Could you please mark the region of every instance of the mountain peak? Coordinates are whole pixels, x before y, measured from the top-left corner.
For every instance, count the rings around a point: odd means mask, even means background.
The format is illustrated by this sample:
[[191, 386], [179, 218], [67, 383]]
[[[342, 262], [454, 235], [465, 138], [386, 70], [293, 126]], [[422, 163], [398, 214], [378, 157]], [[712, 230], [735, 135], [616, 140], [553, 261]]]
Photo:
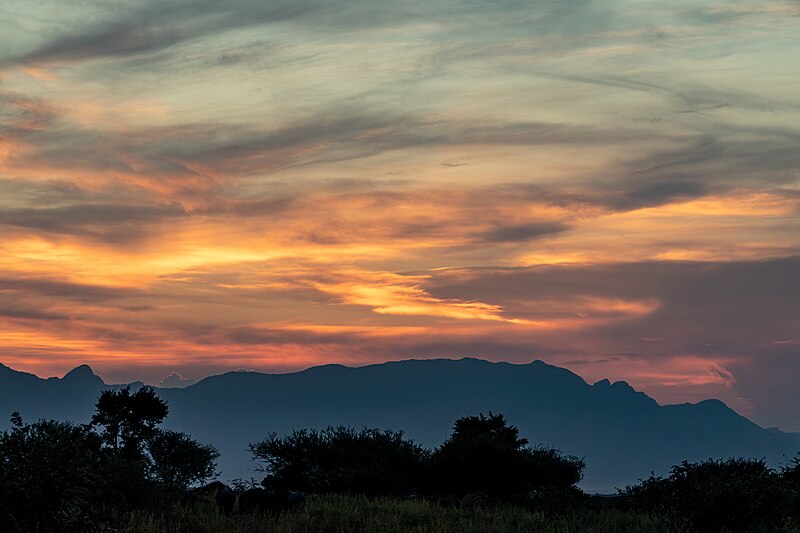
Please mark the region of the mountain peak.
[[611, 387], [621, 391], [631, 391], [636, 392], [634, 388], [629, 384], [625, 381], [615, 381], [611, 386]]
[[722, 401], [718, 399], [706, 399], [696, 403], [697, 408], [700, 408], [705, 410], [721, 412], [720, 411], [728, 412], [726, 411], [733, 411]]
[[99, 380], [100, 378], [93, 371], [89, 365], [83, 364], [69, 371], [62, 379], [64, 381], [76, 382], [77, 381]]
[[[681, 461], [730, 456], [767, 457], [774, 462], [796, 451], [800, 436], [766, 431], [717, 401], [662, 406], [624, 382], [598, 381], [591, 386], [569, 370], [537, 361], [527, 364], [498, 364], [474, 359], [457, 360], [413, 360], [356, 368], [334, 365], [288, 374], [237, 372], [208, 377], [193, 387], [159, 389], [158, 394], [170, 405], [169, 428], [177, 428], [221, 449], [220, 467], [229, 478], [248, 476], [253, 465], [242, 447], [273, 431], [281, 436], [297, 428], [322, 428], [332, 425], [401, 429], [416, 442], [428, 447], [437, 446], [449, 436], [454, 420], [462, 416], [489, 412], [504, 413], [526, 438], [586, 458], [588, 465], [584, 488], [605, 492], [654, 472], [662, 474]], [[31, 374], [0, 369], [0, 414], [20, 411], [26, 419], [49, 418], [83, 421], [90, 419], [100, 389], [126, 386], [106, 384], [86, 365], [78, 366], [60, 379], [43, 380]], [[140, 382], [130, 384], [133, 391], [142, 386]]]

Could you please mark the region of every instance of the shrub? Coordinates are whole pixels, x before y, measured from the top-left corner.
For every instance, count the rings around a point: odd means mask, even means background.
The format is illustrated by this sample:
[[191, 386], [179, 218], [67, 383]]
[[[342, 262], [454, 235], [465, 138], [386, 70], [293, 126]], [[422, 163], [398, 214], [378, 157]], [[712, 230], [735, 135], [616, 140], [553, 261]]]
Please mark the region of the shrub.
[[87, 427], [65, 422], [42, 420], [30, 425], [24, 423], [16, 412], [10, 430], [0, 434], [0, 501], [5, 510], [0, 508], [0, 522], [11, 531], [15, 526], [22, 530], [51, 530], [55, 528], [76, 527], [88, 520], [92, 500], [104, 482], [98, 474], [101, 457], [101, 439]]
[[262, 462], [263, 470], [268, 473], [265, 483], [280, 488], [321, 493], [338, 493], [363, 494], [368, 496], [405, 494], [422, 482], [428, 456], [426, 450], [403, 436], [402, 432], [365, 428], [361, 430], [340, 426], [320, 430], [296, 430], [283, 438], [271, 433], [265, 440], [248, 445], [255, 460]]
[[148, 440], [147, 445], [150, 467], [150, 473], [154, 480], [169, 489], [179, 490], [196, 483], [200, 484], [215, 475], [216, 461], [220, 454], [214, 446], [201, 444], [182, 433], [168, 430], [158, 429]]
[[482, 491], [497, 497], [505, 497], [534, 490], [545, 492], [565, 491], [580, 482], [585, 465], [584, 461], [575, 457], [563, 455], [560, 451], [545, 447], [530, 448], [526, 439], [520, 437], [517, 426], [509, 425], [502, 414], [489, 414], [459, 418], [455, 423], [452, 434], [433, 454], [434, 485], [439, 492], [461, 494]]
[[726, 460], [708, 460], [697, 463], [684, 462], [672, 468], [669, 476], [665, 478], [652, 476], [638, 485], [629, 488], [625, 491], [641, 509], [673, 513], [703, 532], [766, 530], [777, 530], [781, 522], [784, 497], [777, 473], [766, 465], [765, 460], [731, 458]]

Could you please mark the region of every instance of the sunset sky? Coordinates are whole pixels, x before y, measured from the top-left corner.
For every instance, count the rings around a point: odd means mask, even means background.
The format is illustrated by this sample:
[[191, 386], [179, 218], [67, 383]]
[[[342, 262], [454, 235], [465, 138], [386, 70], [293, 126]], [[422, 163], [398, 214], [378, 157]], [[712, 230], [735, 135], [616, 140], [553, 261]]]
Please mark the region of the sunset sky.
[[786, 1], [545, 0], [521, 1], [257, 0], [3, 0], [0, 17], [0, 363], [43, 376], [59, 375], [86, 362], [109, 383], [139, 379], [155, 384], [174, 371], [190, 380], [239, 368], [283, 372], [326, 363], [359, 365], [396, 359], [468, 356], [515, 363], [539, 359], [571, 369], [587, 380], [625, 380], [664, 403], [717, 397], [761, 424], [800, 432], [800, 166], [800, 2]]

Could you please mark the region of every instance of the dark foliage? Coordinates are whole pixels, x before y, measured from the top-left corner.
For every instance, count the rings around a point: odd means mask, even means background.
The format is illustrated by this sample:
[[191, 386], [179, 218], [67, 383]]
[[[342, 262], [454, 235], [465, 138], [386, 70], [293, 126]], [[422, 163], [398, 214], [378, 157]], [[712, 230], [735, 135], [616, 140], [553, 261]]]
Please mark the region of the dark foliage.
[[762, 460], [744, 459], [711, 460], [674, 466], [667, 477], [652, 476], [614, 496], [584, 495], [576, 487], [584, 468], [584, 461], [549, 448], [533, 448], [501, 414], [470, 416], [456, 420], [451, 436], [432, 453], [404, 436], [402, 432], [334, 427], [323, 430], [298, 430], [283, 438], [273, 434], [249, 447], [254, 457], [268, 474], [261, 489], [237, 482], [232, 490], [219, 481], [181, 492], [213, 476], [218, 451], [183, 434], [158, 428], [168, 409], [151, 388], [132, 393], [127, 389], [101, 395], [92, 425], [42, 420], [28, 425], [14, 412], [10, 430], [0, 433], [0, 532], [119, 530], [134, 513], [142, 510], [168, 517], [181, 493], [186, 494], [187, 512], [199, 501], [215, 505], [221, 515], [231, 515], [238, 491], [240, 511], [270, 513], [275, 517], [305, 509], [305, 492], [424, 498], [479, 513], [499, 503], [557, 512], [582, 505], [588, 512], [631, 511], [666, 515], [669, 520], [699, 533], [779, 531], [800, 522], [800, 456], [791, 459], [777, 472]]
[[800, 454], [790, 459], [788, 463], [782, 466], [780, 474], [782, 480], [794, 487], [800, 488]]
[[796, 524], [800, 524], [800, 454], [790, 459], [788, 463], [782, 466], [779, 475], [782, 490], [786, 499], [786, 515]]
[[265, 471], [270, 473], [264, 483], [280, 489], [292, 489], [322, 493], [337, 493], [364, 494], [368, 496], [407, 494], [423, 477], [429, 453], [422, 447], [403, 437], [403, 433], [366, 428], [360, 430], [344, 427], [330, 427], [324, 430], [298, 430], [285, 437], [272, 434], [262, 441], [249, 446], [251, 452], [256, 460], [263, 463]]
[[509, 425], [503, 416], [491, 414], [465, 417], [456, 421], [452, 436], [432, 454], [404, 437], [402, 433], [365, 428], [359, 431], [345, 427], [329, 428], [323, 431], [298, 430], [285, 437], [270, 434], [265, 440], [249, 445], [255, 460], [261, 462], [268, 475], [264, 482], [265, 486], [321, 493], [340, 493], [403, 496], [420, 491], [427, 494], [456, 495], [484, 492], [493, 500], [535, 491], [572, 497], [577, 491], [574, 486], [580, 481], [584, 465], [584, 461], [547, 448], [531, 448], [515, 426]]
[[[159, 430], [156, 426], [166, 416], [167, 406], [149, 387], [131, 394], [128, 388], [118, 392], [103, 391], [92, 424], [83, 425], [45, 420], [26, 425], [17, 412], [12, 415], [10, 430], [0, 434], [0, 531], [74, 531], [92, 530], [117, 522], [120, 516], [134, 509], [157, 508], [171, 505], [182, 483], [202, 481], [213, 474], [218, 453], [215, 448], [199, 444], [183, 434]], [[95, 431], [96, 425], [104, 426], [102, 434]]]
[[129, 386], [118, 390], [103, 390], [96, 404], [96, 412], [93, 416], [91, 422], [92, 426], [103, 426], [102, 436], [105, 444], [131, 458], [141, 456], [144, 442], [155, 434], [156, 426], [163, 422], [168, 413], [167, 404], [156, 395], [155, 390], [151, 387], [143, 387], [132, 393]]
[[98, 491], [103, 489], [104, 481], [99, 474], [102, 457], [100, 438], [86, 426], [77, 426], [67, 422], [41, 421], [29, 425], [24, 423], [16, 412], [10, 430], [0, 434], [0, 523], [3, 531], [14, 531], [15, 527], [23, 531], [45, 531], [78, 528], [88, 520], [92, 512], [90, 505]]
[[775, 531], [783, 519], [787, 493], [782, 488], [778, 474], [762, 460], [733, 458], [725, 460], [708, 460], [697, 463], [684, 462], [672, 468], [670, 475], [664, 478], [653, 476], [625, 490], [624, 494], [632, 499], [636, 507], [642, 510], [672, 513], [702, 532], [736, 531]]
[[456, 494], [483, 492], [495, 497], [507, 498], [513, 495], [532, 491], [547, 492], [566, 492], [581, 480], [585, 461], [572, 456], [566, 456], [557, 450], [548, 448], [530, 448], [526, 439], [520, 437], [516, 426], [509, 425], [503, 415], [491, 413], [487, 416], [481, 415], [464, 417], [456, 421], [452, 435], [432, 454], [433, 482], [436, 492]]
[[215, 475], [216, 459], [220, 456], [218, 451], [213, 445], [202, 445], [183, 433], [167, 430], [156, 430], [147, 442], [147, 450], [150, 460], [150, 472], [154, 480], [169, 488], [179, 490], [196, 483], [201, 483]]

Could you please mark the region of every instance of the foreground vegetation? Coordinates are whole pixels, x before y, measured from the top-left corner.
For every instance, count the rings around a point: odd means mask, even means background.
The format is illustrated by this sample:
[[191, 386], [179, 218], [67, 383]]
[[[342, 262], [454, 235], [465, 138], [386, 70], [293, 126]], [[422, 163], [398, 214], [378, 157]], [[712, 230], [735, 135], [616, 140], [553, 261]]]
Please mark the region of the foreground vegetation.
[[439, 446], [430, 450], [405, 437], [401, 431], [332, 427], [321, 430], [298, 430], [283, 436], [272, 434], [248, 446], [253, 458], [266, 476], [261, 480], [203, 483], [216, 476], [217, 450], [180, 433], [159, 428], [169, 409], [150, 387], [103, 391], [90, 424], [80, 425], [43, 419], [28, 425], [14, 412], [10, 430], [0, 433], [0, 533], [31, 532], [298, 532], [563, 532], [800, 532], [800, 457], [790, 460], [776, 471], [762, 460], [734, 458], [676, 465], [666, 477], [652, 476], [609, 496], [589, 495], [578, 488], [585, 466], [584, 460], [551, 448], [531, 446], [500, 414], [468, 416], [456, 420], [451, 435]]
[[403, 501], [398, 499], [382, 498], [371, 501], [364, 497], [353, 496], [321, 495], [310, 497], [305, 512], [284, 514], [277, 518], [266, 515], [234, 515], [230, 517], [220, 516], [210, 501], [193, 509], [183, 509], [177, 506], [164, 513], [139, 512], [133, 513], [121, 531], [133, 533], [231, 532], [246, 533], [268, 532], [273, 533], [398, 533], [402, 532], [481, 533], [568, 533], [585, 532], [608, 533], [670, 533], [689, 532], [693, 530], [663, 515], [607, 510], [598, 511], [576, 510], [567, 512], [549, 513], [505, 505], [494, 505], [484, 509], [465, 509], [458, 507], [445, 507], [425, 501]]

